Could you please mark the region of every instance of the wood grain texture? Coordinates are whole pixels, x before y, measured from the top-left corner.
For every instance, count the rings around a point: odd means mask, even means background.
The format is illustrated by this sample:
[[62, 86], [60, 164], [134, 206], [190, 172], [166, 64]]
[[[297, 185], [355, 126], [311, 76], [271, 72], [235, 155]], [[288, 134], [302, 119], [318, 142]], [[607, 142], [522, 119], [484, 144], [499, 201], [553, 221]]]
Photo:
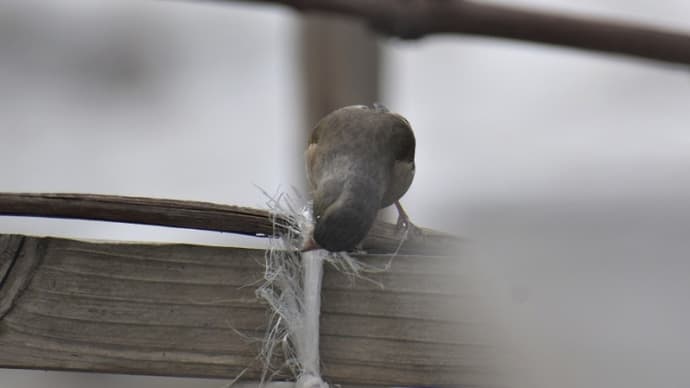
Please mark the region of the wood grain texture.
[[16, 256], [20, 250], [21, 245], [23, 242], [23, 237], [15, 235], [0, 235], [0, 286], [2, 284], [9, 271], [9, 270], [16, 260]]
[[[0, 246], [0, 252], [7, 253], [7, 246], [17, 247], [16, 261], [0, 289], [0, 305], [10, 306], [0, 322], [0, 367], [51, 369], [119, 373], [233, 378], [247, 368], [241, 379], [257, 380], [261, 365], [256, 359], [268, 319], [267, 307], [255, 295], [256, 284], [262, 277], [264, 252], [260, 250], [183, 245], [94, 243], [52, 238], [23, 237], [24, 244]], [[366, 274], [369, 280], [348, 277], [327, 266], [322, 299], [321, 348], [324, 377], [333, 383], [368, 385], [449, 385], [483, 386], [491, 372], [492, 353], [483, 336], [483, 324], [476, 311], [471, 282], [464, 278], [463, 260], [448, 256], [400, 256], [394, 259], [390, 271]], [[371, 265], [383, 267], [389, 260], [388, 256], [367, 255], [360, 258]]]
[[[294, 224], [290, 218], [279, 215], [273, 215], [267, 210], [256, 209], [203, 202], [150, 198], [88, 194], [50, 193], [0, 193], [0, 215], [65, 218], [133, 223], [234, 233], [262, 237], [277, 236], [285, 233], [285, 227]], [[458, 237], [428, 229], [421, 229], [422, 233], [410, 235], [403, 241], [402, 231], [392, 224], [377, 221], [362, 244], [363, 248], [370, 253], [389, 253], [396, 252], [410, 254], [443, 254], [446, 250], [456, 248], [461, 241]]]
[[[10, 258], [5, 275], [0, 280], [0, 320], [4, 317], [13, 306], [17, 297], [25, 288], [32, 277], [42, 257], [45, 246], [41, 240], [35, 239], [27, 239], [22, 236], [5, 236], [1, 242], [0, 249], [5, 257], [5, 261]], [[16, 249], [14, 253], [9, 250]]]

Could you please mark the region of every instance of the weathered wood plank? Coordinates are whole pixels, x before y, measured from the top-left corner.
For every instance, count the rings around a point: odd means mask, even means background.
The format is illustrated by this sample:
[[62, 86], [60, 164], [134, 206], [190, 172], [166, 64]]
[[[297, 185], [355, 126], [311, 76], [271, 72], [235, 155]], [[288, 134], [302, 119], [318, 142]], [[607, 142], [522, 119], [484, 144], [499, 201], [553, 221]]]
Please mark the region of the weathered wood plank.
[[[241, 379], [257, 379], [262, 369], [257, 357], [270, 313], [254, 292], [263, 272], [263, 250], [182, 245], [94, 243], [52, 238], [21, 237], [22, 244], [15, 238], [2, 237], [1, 257], [12, 257], [12, 264], [0, 287], [0, 306], [5, 306], [5, 316], [0, 319], [0, 367], [81, 370], [100, 372], [233, 378], [247, 368]], [[438, 385], [451, 384], [482, 385], [491, 373], [492, 352], [483, 335], [484, 329], [472, 296], [474, 291], [469, 280], [463, 282], [463, 261], [449, 256], [400, 256], [394, 259], [388, 272], [366, 274], [372, 281], [349, 278], [327, 266], [324, 281], [321, 327], [321, 349], [325, 378], [341, 384], [390, 385]], [[391, 258], [387, 256], [366, 255], [359, 258], [382, 268]]]
[[0, 235], [0, 284], [2, 284], [11, 267], [14, 263], [16, 259], [16, 255], [20, 250], [21, 245], [23, 242], [23, 237], [15, 235]]
[[[36, 239], [29, 239], [21, 237], [20, 241], [16, 240], [18, 236], [13, 236], [3, 241], [4, 247], [0, 247], [0, 250], [4, 251], [5, 261], [11, 261], [7, 267], [7, 271], [4, 277], [0, 278], [0, 320], [4, 317], [13, 306], [17, 296], [23, 291], [33, 275], [35, 270], [43, 256], [45, 245], [42, 240]], [[16, 253], [7, 252], [14, 247], [16, 248]]]

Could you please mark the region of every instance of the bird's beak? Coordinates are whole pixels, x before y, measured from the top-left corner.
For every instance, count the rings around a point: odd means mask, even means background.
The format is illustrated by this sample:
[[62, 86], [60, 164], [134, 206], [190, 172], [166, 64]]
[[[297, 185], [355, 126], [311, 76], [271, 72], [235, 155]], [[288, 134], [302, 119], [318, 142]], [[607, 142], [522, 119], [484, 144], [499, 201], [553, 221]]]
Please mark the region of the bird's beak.
[[313, 238], [314, 237], [311, 237], [307, 240], [306, 240], [303, 246], [300, 250], [300, 252], [305, 252], [313, 250], [320, 249], [320, 248]]

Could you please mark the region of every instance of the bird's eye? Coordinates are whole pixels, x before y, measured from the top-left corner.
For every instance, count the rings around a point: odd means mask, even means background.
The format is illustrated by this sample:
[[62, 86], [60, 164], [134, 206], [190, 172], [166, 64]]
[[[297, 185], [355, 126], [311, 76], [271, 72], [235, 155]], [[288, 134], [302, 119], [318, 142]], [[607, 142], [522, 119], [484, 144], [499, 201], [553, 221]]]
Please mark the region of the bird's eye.
[[403, 124], [409, 127], [411, 127], [411, 126], [408, 120], [402, 116], [398, 114], [393, 114], [395, 118], [399, 119]]

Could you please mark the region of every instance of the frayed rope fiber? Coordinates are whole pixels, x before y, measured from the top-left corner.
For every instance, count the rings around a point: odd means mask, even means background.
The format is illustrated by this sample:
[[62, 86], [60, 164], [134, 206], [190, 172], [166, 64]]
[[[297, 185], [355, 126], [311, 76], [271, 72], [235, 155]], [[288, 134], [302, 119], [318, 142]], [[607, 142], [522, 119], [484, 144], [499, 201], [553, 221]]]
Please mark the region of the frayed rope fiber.
[[[295, 388], [327, 388], [328, 384], [323, 381], [320, 374], [319, 341], [319, 322], [322, 278], [324, 261], [331, 263], [337, 270], [359, 278], [361, 272], [378, 272], [388, 270], [390, 263], [384, 268], [372, 268], [343, 252], [334, 253], [319, 249], [302, 253], [298, 250], [303, 246], [304, 238], [311, 235], [313, 228], [313, 218], [311, 212], [311, 204], [298, 195], [299, 204], [285, 193], [272, 196], [264, 192], [269, 199], [268, 206], [272, 214], [283, 216], [274, 218], [274, 228], [288, 231], [279, 238], [272, 239], [265, 256], [264, 284], [257, 289], [257, 295], [268, 303], [273, 313], [264, 340], [261, 353], [264, 368], [260, 385], [273, 385], [270, 380], [286, 365], [296, 379]], [[280, 353], [285, 358], [285, 364], [274, 367], [270, 366], [273, 358]], [[293, 221], [290, 225], [278, 224], [286, 215]]]
[[329, 253], [320, 249], [301, 254], [298, 249], [302, 244], [302, 236], [308, 236], [312, 229], [312, 219], [309, 205], [298, 208], [290, 197], [281, 194], [271, 199], [269, 206], [273, 214], [289, 215], [295, 222], [292, 226], [276, 224], [278, 217], [274, 218], [274, 227], [287, 227], [288, 232], [278, 239], [272, 239], [271, 244], [266, 254], [265, 282], [257, 291], [257, 295], [267, 301], [273, 312], [261, 352], [265, 367], [260, 384], [270, 382], [273, 376], [282, 366], [273, 371], [271, 367], [271, 361], [277, 352], [282, 352], [286, 364], [296, 379], [295, 388], [325, 388], [329, 386], [320, 378], [319, 339], [319, 325], [321, 286], [323, 271], [323, 261]]

